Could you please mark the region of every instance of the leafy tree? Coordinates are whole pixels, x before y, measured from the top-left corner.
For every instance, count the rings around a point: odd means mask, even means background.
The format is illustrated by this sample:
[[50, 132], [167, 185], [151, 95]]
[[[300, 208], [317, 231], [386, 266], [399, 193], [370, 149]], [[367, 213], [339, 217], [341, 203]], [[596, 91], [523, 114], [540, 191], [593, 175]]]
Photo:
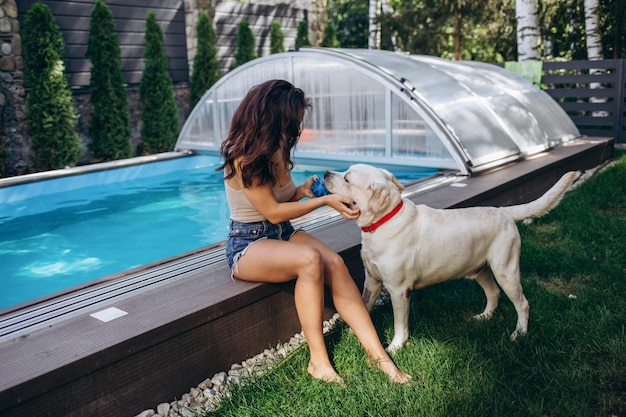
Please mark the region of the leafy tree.
[[297, 28], [297, 32], [295, 41], [295, 45], [296, 49], [302, 47], [311, 46], [311, 43], [309, 39], [308, 26], [307, 21], [303, 20], [298, 23]]
[[320, 46], [325, 47], [329, 47], [336, 48], [340, 46], [340, 44], [337, 38], [335, 29], [331, 19], [328, 19], [327, 23], [324, 29], [323, 34], [322, 40]]
[[626, 0], [604, 0], [600, 2], [600, 21], [604, 54], [607, 59], [613, 58], [617, 59], [626, 57]]
[[179, 128], [179, 121], [171, 77], [167, 71], [167, 60], [163, 48], [163, 31], [157, 22], [155, 12], [149, 11], [147, 17], [146, 30], [145, 34], [146, 42], [143, 53], [145, 65], [143, 72], [139, 90], [142, 107], [142, 118], [141, 137], [146, 147], [144, 153], [148, 154], [168, 151], [172, 150], [175, 144]]
[[92, 64], [90, 82], [92, 91], [90, 99], [93, 109], [91, 117], [90, 136], [92, 140], [90, 148], [96, 161], [105, 161], [131, 157], [132, 153], [128, 108], [128, 99], [124, 86], [124, 82], [120, 66], [121, 55], [118, 38], [115, 31], [112, 15], [107, 5], [101, 0], [96, 0], [91, 15], [87, 55]]
[[390, 3], [392, 11], [378, 15], [377, 19], [381, 24], [381, 48], [390, 49], [399, 49], [407, 52], [439, 56], [457, 59], [475, 59], [490, 62], [500, 62], [515, 58], [516, 42], [514, 27], [515, 23], [514, 0], [445, 0], [441, 1], [429, 0], [397, 0]]
[[23, 28], [22, 41], [24, 64], [24, 81], [27, 93], [26, 110], [26, 120], [31, 139], [31, 159], [35, 170], [45, 170], [62, 168], [69, 165], [75, 165], [81, 152], [80, 142], [75, 127], [77, 116], [74, 112], [73, 98], [67, 80], [63, 61], [64, 43], [54, 18], [47, 6], [39, 2], [33, 5], [27, 12]]
[[347, 48], [368, 48], [369, 21], [368, 14], [369, 0], [338, 0], [334, 2], [336, 13], [335, 17], [336, 21], [336, 28], [337, 38], [341, 46]]
[[274, 54], [278, 53], [285, 52], [284, 39], [284, 35], [279, 22], [273, 21], [270, 27], [270, 54]]
[[193, 61], [193, 68], [191, 78], [191, 88], [190, 99], [192, 107], [197, 103], [205, 92], [218, 81], [220, 77], [219, 62], [217, 56], [217, 49], [215, 45], [217, 37], [211, 21], [207, 13], [203, 11], [200, 15], [196, 28], [198, 45], [196, 54]]
[[543, 56], [549, 59], [557, 58], [572, 59], [586, 59], [586, 48], [584, 38], [584, 10], [582, 0], [547, 0], [540, 3], [539, 16], [541, 31], [541, 37], [543, 41]]
[[236, 67], [257, 58], [257, 55], [255, 51], [255, 43], [252, 31], [247, 20], [243, 20], [238, 24], [238, 29], [236, 43], [236, 51], [235, 55]]

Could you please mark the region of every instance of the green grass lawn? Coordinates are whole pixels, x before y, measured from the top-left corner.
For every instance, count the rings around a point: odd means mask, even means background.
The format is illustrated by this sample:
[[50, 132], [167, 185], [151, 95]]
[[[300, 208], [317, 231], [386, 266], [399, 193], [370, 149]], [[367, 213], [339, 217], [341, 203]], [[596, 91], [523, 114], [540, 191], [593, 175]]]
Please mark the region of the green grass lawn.
[[[469, 280], [460, 280], [429, 287], [411, 294], [410, 342], [393, 357], [399, 367], [415, 376], [415, 383], [410, 386], [392, 385], [381, 372], [368, 368], [365, 352], [346, 326], [340, 326], [326, 338], [337, 371], [345, 378], [345, 387], [314, 381], [307, 375], [308, 350], [305, 346], [265, 375], [249, 381], [242, 387], [230, 386], [231, 397], [222, 400], [220, 408], [206, 416], [507, 416], [539, 417], [574, 416], [626, 416], [626, 157], [622, 152], [619, 163], [596, 175], [566, 195], [561, 204], [548, 215], [527, 225], [519, 224], [522, 240], [522, 276], [524, 289], [531, 306], [529, 334], [512, 343], [508, 338], [516, 323], [516, 312], [504, 294], [493, 320], [482, 322], [473, 321], [470, 316], [483, 310], [485, 299], [479, 285]], [[371, 313], [384, 344], [389, 344], [393, 335], [391, 306], [388, 302]]]

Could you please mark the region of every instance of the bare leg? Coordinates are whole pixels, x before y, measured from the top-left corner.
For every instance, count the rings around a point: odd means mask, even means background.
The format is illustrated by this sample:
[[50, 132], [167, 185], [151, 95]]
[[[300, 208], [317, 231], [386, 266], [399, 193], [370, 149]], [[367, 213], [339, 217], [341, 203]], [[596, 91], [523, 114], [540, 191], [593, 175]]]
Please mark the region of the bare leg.
[[306, 243], [318, 249], [322, 256], [325, 282], [330, 286], [335, 307], [342, 318], [354, 332], [366, 351], [370, 360], [394, 382], [399, 383], [410, 383], [411, 377], [397, 368], [382, 345], [360, 293], [341, 257], [325, 245], [310, 235], [299, 232], [292, 237], [291, 242], [297, 242]]
[[239, 259], [236, 276], [243, 280], [259, 282], [285, 282], [297, 277], [294, 294], [296, 310], [310, 350], [310, 361], [308, 367], [308, 373], [314, 378], [330, 382], [342, 383], [343, 379], [338, 375], [330, 362], [323, 334], [324, 278], [324, 268], [320, 252], [312, 246], [291, 241], [287, 242], [266, 239], [257, 242], [248, 248], [246, 254]]

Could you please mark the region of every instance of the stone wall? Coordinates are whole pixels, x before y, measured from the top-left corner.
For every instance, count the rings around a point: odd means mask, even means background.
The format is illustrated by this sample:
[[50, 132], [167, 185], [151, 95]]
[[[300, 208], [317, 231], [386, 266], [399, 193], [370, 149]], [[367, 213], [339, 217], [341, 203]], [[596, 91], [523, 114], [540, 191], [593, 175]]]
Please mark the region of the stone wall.
[[1, 117], [0, 130], [0, 158], [4, 158], [0, 163], [0, 168], [4, 167], [7, 175], [23, 174], [29, 170], [29, 147], [30, 143], [25, 124], [25, 104], [26, 96], [23, 84], [23, 66], [17, 5], [15, 0], [0, 0], [0, 113]]

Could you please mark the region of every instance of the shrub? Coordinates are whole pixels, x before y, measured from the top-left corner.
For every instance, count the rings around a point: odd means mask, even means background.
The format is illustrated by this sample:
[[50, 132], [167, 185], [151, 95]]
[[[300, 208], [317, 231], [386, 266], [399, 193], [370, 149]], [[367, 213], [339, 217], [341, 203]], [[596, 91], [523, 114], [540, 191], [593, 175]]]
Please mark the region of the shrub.
[[220, 78], [219, 63], [217, 56], [217, 50], [215, 46], [217, 37], [211, 21], [206, 11], [200, 14], [198, 23], [196, 27], [198, 44], [196, 54], [193, 61], [193, 68], [191, 78], [191, 87], [190, 100], [192, 108], [200, 99], [205, 92]]
[[284, 39], [284, 35], [279, 22], [273, 21], [270, 27], [270, 54], [273, 54], [285, 52]]
[[142, 107], [142, 118], [141, 137], [145, 146], [144, 153], [149, 154], [170, 151], [174, 148], [179, 128], [179, 121], [171, 77], [167, 71], [167, 60], [163, 48], [163, 31], [157, 22], [155, 13], [151, 11], [147, 14], [146, 33], [146, 43], [143, 54], [145, 64], [140, 85], [140, 100]]
[[258, 57], [255, 52], [255, 44], [252, 31], [251, 31], [248, 20], [244, 20], [239, 23], [236, 42], [236, 51], [235, 56], [236, 66], [239, 66]]
[[92, 140], [90, 148], [96, 161], [104, 161], [132, 157], [131, 136], [128, 109], [128, 99], [124, 86], [124, 82], [120, 66], [121, 54], [111, 12], [105, 3], [101, 0], [96, 0], [91, 14], [90, 29], [88, 42], [87, 57], [92, 63], [90, 82], [92, 91], [90, 101], [94, 110], [91, 116], [90, 136]]
[[27, 94], [26, 105], [26, 121], [31, 140], [31, 158], [34, 170], [38, 171], [62, 168], [68, 165], [72, 166], [76, 164], [81, 151], [80, 143], [75, 127], [77, 116], [74, 112], [73, 98], [66, 77], [63, 60], [64, 52], [64, 43], [53, 16], [47, 6], [41, 3], [35, 3], [27, 12], [23, 27], [22, 42], [24, 65], [24, 81]]
[[311, 46], [311, 43], [309, 39], [308, 28], [308, 22], [303, 20], [298, 23], [297, 28], [297, 32], [295, 41], [295, 45], [296, 49], [300, 47], [307, 46]]
[[328, 20], [326, 27], [324, 29], [322, 41], [320, 46], [324, 47], [328, 47], [335, 48], [341, 46], [337, 38], [335, 29], [332, 21]]

